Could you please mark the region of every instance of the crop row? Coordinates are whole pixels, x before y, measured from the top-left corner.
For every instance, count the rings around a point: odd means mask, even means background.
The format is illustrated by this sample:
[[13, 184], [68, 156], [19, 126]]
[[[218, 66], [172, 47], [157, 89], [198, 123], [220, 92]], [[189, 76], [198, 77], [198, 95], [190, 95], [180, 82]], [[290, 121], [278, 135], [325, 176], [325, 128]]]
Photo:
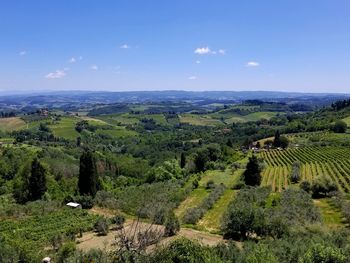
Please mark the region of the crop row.
[[[328, 176], [331, 180], [337, 184], [338, 188], [346, 193], [350, 193], [350, 160], [339, 160], [334, 158], [326, 162], [312, 162], [303, 164], [300, 171], [301, 175], [301, 180], [311, 182], [319, 176]], [[262, 185], [270, 185], [273, 191], [280, 191], [288, 187], [290, 183], [291, 166], [283, 165], [285, 166], [267, 166], [262, 175]]]
[[345, 161], [350, 160], [350, 149], [342, 147], [305, 147], [301, 148], [296, 148], [285, 150], [272, 150], [263, 152], [259, 155], [264, 159], [268, 166], [272, 166], [276, 167], [281, 166], [289, 166], [298, 161], [301, 163], [305, 164], [313, 162], [327, 162], [332, 160]]

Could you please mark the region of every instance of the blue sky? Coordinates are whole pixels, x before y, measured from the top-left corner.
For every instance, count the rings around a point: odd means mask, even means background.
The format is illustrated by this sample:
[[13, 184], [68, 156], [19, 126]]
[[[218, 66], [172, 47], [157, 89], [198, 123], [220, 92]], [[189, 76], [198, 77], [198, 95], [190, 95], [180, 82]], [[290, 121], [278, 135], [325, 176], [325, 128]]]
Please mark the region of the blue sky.
[[184, 90], [268, 90], [314, 92], [350, 92], [350, 0], [219, 0], [215, 1], [181, 0], [172, 1], [160, 0], [99, 0], [51, 0], [1, 0], [0, 5], [0, 91], [4, 93], [17, 90], [28, 91], [51, 90], [110, 90], [114, 91], [179, 89]]

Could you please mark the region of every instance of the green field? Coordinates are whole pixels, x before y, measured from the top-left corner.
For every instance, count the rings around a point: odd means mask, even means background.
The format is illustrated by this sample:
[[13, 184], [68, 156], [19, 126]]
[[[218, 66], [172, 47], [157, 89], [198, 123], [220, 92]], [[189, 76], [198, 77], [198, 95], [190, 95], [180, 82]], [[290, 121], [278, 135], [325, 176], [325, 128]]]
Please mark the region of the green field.
[[126, 114], [112, 114], [99, 116], [98, 119], [100, 119], [110, 124], [115, 125], [131, 125], [135, 124], [139, 122], [139, 119], [128, 113], [124, 113]]
[[225, 122], [230, 124], [232, 123], [241, 122], [254, 122], [263, 119], [269, 120], [270, 119], [278, 114], [277, 112], [255, 112], [247, 115], [239, 115], [231, 117], [227, 119], [225, 119]]
[[216, 184], [221, 184], [221, 183], [228, 187], [232, 187], [233, 185], [237, 180], [239, 176], [237, 176], [238, 171], [234, 174], [232, 174], [231, 170], [227, 169], [225, 171], [213, 170], [206, 171], [203, 178], [200, 180], [199, 185], [203, 187], [205, 187], [208, 181], [212, 181]]
[[9, 118], [0, 118], [0, 130], [6, 132], [10, 132], [12, 131], [24, 129], [26, 126], [26, 124], [21, 118], [17, 117], [11, 117]]
[[222, 124], [222, 123], [220, 120], [214, 119], [209, 116], [204, 115], [192, 114], [181, 114], [180, 116], [179, 114], [180, 121], [181, 123], [185, 123], [193, 125], [202, 126], [216, 126]]
[[58, 137], [64, 138], [68, 140], [75, 140], [78, 136], [79, 138], [79, 134], [75, 129], [75, 124], [80, 120], [74, 117], [62, 117], [60, 121], [59, 122], [49, 126], [55, 136]]
[[112, 128], [107, 130], [103, 129], [99, 129], [95, 132], [98, 134], [102, 134], [109, 135], [113, 137], [125, 137], [136, 136], [138, 133], [134, 131], [130, 130], [125, 129], [127, 128], [121, 127], [110, 127]]

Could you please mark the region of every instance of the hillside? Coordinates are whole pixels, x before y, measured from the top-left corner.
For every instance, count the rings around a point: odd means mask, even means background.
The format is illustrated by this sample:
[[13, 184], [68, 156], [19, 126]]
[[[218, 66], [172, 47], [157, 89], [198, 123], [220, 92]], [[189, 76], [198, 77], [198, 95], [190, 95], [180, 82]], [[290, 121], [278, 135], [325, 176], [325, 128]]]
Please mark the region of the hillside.
[[[106, 247], [118, 254], [124, 248], [122, 235], [131, 239], [133, 231], [141, 236], [151, 232], [153, 236], [146, 236], [140, 249], [140, 239], [132, 241], [138, 256], [156, 259], [160, 251], [153, 244], [196, 247], [202, 253], [208, 249], [213, 257], [223, 259], [218, 250], [223, 248], [219, 243], [223, 241], [228, 252], [243, 258], [252, 244], [254, 250], [264, 248], [278, 256], [282, 244], [295, 246], [297, 257], [302, 257], [306, 250], [313, 250], [313, 240], [327, 244], [327, 249], [334, 249], [337, 243], [342, 254], [347, 248], [336, 241], [338, 237], [348, 241], [350, 176], [350, 134], [348, 129], [340, 129], [350, 119], [350, 105], [332, 104], [312, 110], [303, 104], [255, 100], [247, 100], [238, 103], [180, 102], [91, 104], [82, 107], [67, 104], [65, 109], [50, 107], [25, 113], [19, 107], [15, 117], [0, 118], [0, 247], [8, 258], [25, 258], [25, 262], [36, 262], [46, 256], [59, 259], [62, 252], [69, 249], [72, 257], [80, 253], [87, 255], [93, 246], [99, 247], [100, 254], [107, 258]], [[262, 179], [250, 185], [247, 175], [250, 166], [258, 170], [252, 175], [260, 174]], [[69, 201], [83, 205], [83, 210], [73, 210], [65, 206]], [[164, 236], [162, 232], [171, 230], [174, 237]], [[117, 250], [112, 243], [117, 235]], [[214, 248], [199, 245], [201, 242]], [[183, 237], [192, 241], [179, 239], [175, 237]], [[299, 240], [296, 246], [294, 238]], [[330, 235], [336, 239], [329, 240]]]

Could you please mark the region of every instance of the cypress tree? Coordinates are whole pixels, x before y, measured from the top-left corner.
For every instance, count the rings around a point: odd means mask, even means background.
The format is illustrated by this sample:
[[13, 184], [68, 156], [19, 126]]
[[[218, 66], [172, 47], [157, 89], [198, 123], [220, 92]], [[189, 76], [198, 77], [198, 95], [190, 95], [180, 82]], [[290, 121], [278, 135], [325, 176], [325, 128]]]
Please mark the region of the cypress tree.
[[181, 153], [180, 166], [182, 168], [184, 168], [186, 164], [186, 157], [184, 153], [183, 152]]
[[275, 147], [279, 147], [281, 146], [281, 142], [280, 133], [278, 129], [275, 133], [274, 141], [273, 142], [273, 146]]
[[45, 169], [41, 164], [37, 158], [35, 158], [32, 163], [31, 166], [31, 173], [28, 182], [29, 195], [29, 199], [32, 201], [36, 200], [41, 199], [44, 194], [47, 190], [45, 173]]
[[78, 183], [79, 193], [82, 195], [89, 195], [94, 197], [97, 191], [98, 180], [98, 176], [97, 171], [95, 159], [92, 152], [88, 150], [84, 151], [80, 158], [80, 163], [79, 178]]

